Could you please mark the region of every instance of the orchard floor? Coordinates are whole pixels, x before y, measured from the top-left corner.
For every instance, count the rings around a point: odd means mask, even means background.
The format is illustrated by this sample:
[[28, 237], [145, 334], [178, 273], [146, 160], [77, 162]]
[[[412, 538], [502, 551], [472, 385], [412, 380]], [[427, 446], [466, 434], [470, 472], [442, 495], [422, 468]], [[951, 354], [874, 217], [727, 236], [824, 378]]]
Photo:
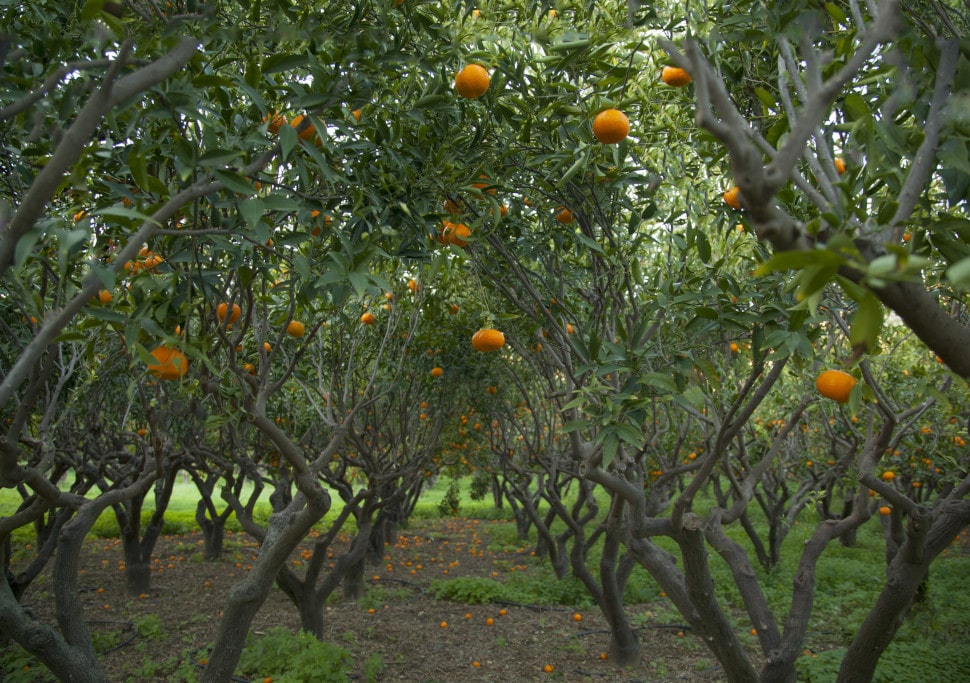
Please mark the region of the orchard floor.
[[[368, 568], [367, 593], [362, 603], [332, 599], [325, 609], [326, 640], [351, 651], [360, 670], [356, 680], [365, 681], [364, 664], [378, 652], [384, 665], [376, 680], [425, 682], [484, 681], [649, 681], [708, 682], [725, 680], [715, 660], [697, 640], [688, 636], [665, 599], [629, 608], [643, 642], [640, 664], [622, 669], [600, 655], [608, 649], [608, 631], [599, 610], [492, 603], [470, 605], [435, 598], [429, 590], [432, 580], [465, 576], [493, 577], [502, 582], [516, 572], [537, 572], [539, 565], [526, 548], [499, 548], [488, 538], [491, 522], [484, 520], [417, 520], [388, 551], [382, 566]], [[201, 559], [201, 538], [198, 534], [160, 538], [153, 560], [152, 591], [134, 598], [125, 593], [121, 548], [115, 540], [94, 540], [83, 556], [82, 597], [103, 653], [102, 663], [111, 681], [165, 681], [206, 657], [230, 588], [242, 577], [255, 558], [256, 546], [247, 536], [230, 535], [223, 560], [208, 563]], [[297, 612], [285, 595], [275, 588], [252, 624], [257, 634], [272, 626], [299, 627]], [[49, 594], [43, 583], [25, 599], [40, 614], [47, 612]], [[139, 635], [133, 624], [155, 624], [147, 635]], [[551, 674], [542, 670], [548, 664], [555, 668]]]

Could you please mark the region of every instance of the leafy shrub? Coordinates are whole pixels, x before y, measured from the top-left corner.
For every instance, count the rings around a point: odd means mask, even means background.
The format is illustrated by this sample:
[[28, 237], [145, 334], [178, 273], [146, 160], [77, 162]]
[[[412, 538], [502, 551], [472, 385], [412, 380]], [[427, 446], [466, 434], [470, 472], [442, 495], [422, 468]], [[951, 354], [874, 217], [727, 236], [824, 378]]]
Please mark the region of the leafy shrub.
[[346, 683], [348, 672], [352, 665], [352, 657], [348, 651], [340, 647], [320, 641], [312, 635], [303, 631], [294, 634], [283, 627], [271, 627], [258, 639], [250, 635], [236, 671], [236, 675], [252, 679], [270, 677], [278, 683], [314, 682], [319, 683]]
[[546, 569], [542, 569], [532, 572], [511, 574], [505, 585], [511, 595], [510, 600], [529, 604], [548, 605], [566, 605], [579, 607], [588, 606], [592, 601], [591, 597], [579, 579], [570, 575], [558, 580], [553, 571]]
[[488, 578], [470, 577], [462, 577], [449, 580], [437, 580], [432, 583], [431, 591], [438, 599], [445, 599], [467, 604], [483, 604], [498, 600], [508, 600], [509, 591], [503, 584]]
[[162, 620], [157, 614], [149, 614], [135, 622], [135, 628], [137, 633], [140, 637], [152, 640], [157, 640], [162, 638], [164, 631]]
[[439, 513], [442, 517], [449, 516], [457, 516], [461, 506], [460, 483], [458, 479], [452, 479], [446, 493], [439, 503], [437, 507]]
[[490, 476], [486, 473], [478, 470], [471, 481], [469, 493], [471, 499], [475, 501], [482, 501], [491, 489], [491, 483]]
[[32, 655], [24, 650], [19, 644], [13, 643], [0, 652], [0, 679], [6, 683], [43, 683], [56, 680], [52, 674]]

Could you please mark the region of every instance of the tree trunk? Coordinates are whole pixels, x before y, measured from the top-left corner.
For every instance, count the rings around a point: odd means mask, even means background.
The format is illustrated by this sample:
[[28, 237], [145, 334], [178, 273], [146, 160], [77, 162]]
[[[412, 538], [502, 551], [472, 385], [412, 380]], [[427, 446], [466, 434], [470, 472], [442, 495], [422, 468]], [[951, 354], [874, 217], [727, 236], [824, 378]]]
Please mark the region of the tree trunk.
[[926, 577], [929, 566], [939, 553], [943, 551], [970, 521], [970, 500], [944, 502], [947, 507], [930, 528], [929, 512], [912, 516], [906, 540], [889, 567], [887, 581], [875, 605], [867, 616], [845, 654], [836, 683], [867, 683], [872, 680], [879, 659], [892, 640], [913, 603], [913, 599]]
[[503, 507], [504, 494], [503, 489], [499, 481], [497, 476], [493, 475], [491, 478], [491, 487], [490, 485], [493, 501], [493, 507], [500, 511]]
[[514, 508], [514, 518], [516, 526], [517, 536], [518, 540], [525, 541], [529, 539], [529, 531], [531, 527], [531, 523], [526, 513], [519, 507]]
[[710, 573], [700, 519], [690, 513], [685, 515], [683, 525], [674, 537], [681, 549], [684, 567], [684, 583], [691, 603], [700, 615], [700, 620], [692, 620], [692, 626], [697, 630], [723, 667], [729, 683], [756, 683], [758, 675], [739, 642], [729, 622], [718, 604], [714, 591], [714, 583]]
[[252, 619], [266, 599], [281, 568], [315, 523], [321, 519], [330, 507], [330, 496], [317, 485], [318, 490], [312, 492], [313, 497], [308, 499], [302, 492], [293, 498], [287, 508], [271, 515], [267, 533], [252, 569], [247, 576], [230, 590], [228, 601], [215, 640], [208, 664], [200, 679], [204, 683], [224, 683], [230, 679], [238, 663]]
[[[852, 527], [840, 536], [839, 539], [840, 543], [845, 547], [855, 547], [857, 544], [857, 527]], [[845, 519], [851, 515], [853, 511], [853, 498], [850, 497], [845, 499], [841, 516], [842, 519]]]
[[345, 599], [358, 601], [364, 594], [364, 579], [365, 563], [363, 558], [354, 562], [348, 567], [343, 580], [343, 593]]
[[207, 520], [206, 525], [202, 527], [204, 545], [203, 548], [203, 556], [206, 561], [216, 561], [220, 559], [223, 553], [226, 519], [220, 516]]
[[125, 572], [126, 589], [128, 594], [132, 596], [138, 596], [149, 592], [151, 584], [151, 570], [149, 561], [138, 558], [133, 560], [126, 559]]
[[607, 529], [600, 564], [600, 580], [602, 587], [601, 611], [610, 625], [611, 635], [609, 646], [609, 658], [619, 666], [629, 666], [638, 662], [640, 654], [640, 641], [631, 626], [623, 605], [623, 586], [617, 575], [617, 556], [619, 549], [618, 539]]
[[[210, 500], [200, 499], [197, 505], [195, 519], [202, 533], [204, 543], [203, 554], [205, 561], [214, 561], [220, 558], [223, 551], [225, 526], [232, 507], [227, 507], [222, 514], [218, 514], [210, 496]], [[197, 488], [201, 489], [197, 482]]]
[[[26, 650], [36, 657], [61, 681], [73, 683], [105, 683], [106, 679], [98, 662], [83, 614], [77, 592], [77, 573], [81, 543], [90, 525], [83, 529], [67, 524], [60, 534], [68, 536], [64, 543], [60, 543], [55, 561], [55, 576], [68, 577], [73, 573], [74, 579], [67, 579], [67, 584], [62, 586], [55, 583], [58, 600], [57, 610], [59, 622], [70, 624], [71, 643], [53, 628], [28, 616], [19, 603], [6, 580], [0, 581], [0, 631], [12, 638]], [[63, 596], [62, 591], [67, 591], [74, 596]]]

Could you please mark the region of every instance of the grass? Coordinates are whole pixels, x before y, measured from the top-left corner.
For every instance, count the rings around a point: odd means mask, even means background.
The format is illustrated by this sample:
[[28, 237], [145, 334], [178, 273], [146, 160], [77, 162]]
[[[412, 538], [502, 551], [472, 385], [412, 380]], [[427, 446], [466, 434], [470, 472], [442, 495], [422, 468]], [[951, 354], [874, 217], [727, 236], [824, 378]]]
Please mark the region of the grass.
[[[186, 475], [179, 475], [170, 501], [165, 513], [163, 535], [178, 535], [198, 531], [195, 515], [199, 494], [192, 480]], [[451, 480], [440, 476], [424, 491], [411, 519], [438, 519], [442, 516], [437, 508], [447, 494]], [[460, 515], [485, 519], [503, 519], [509, 514], [508, 510], [497, 510], [487, 501], [472, 501], [468, 494], [469, 480], [460, 481], [462, 498]], [[90, 535], [101, 538], [116, 538], [120, 534], [114, 513], [109, 509], [103, 512], [92, 528]], [[0, 516], [8, 516], [15, 513], [21, 501], [20, 496], [10, 489], [0, 489]], [[254, 517], [264, 524], [272, 511], [269, 499], [272, 489], [263, 490], [254, 509]], [[335, 492], [331, 497], [334, 505], [317, 525], [316, 529], [325, 530], [343, 509], [343, 503]], [[34, 539], [33, 529], [29, 526], [14, 531], [14, 540], [23, 543], [31, 543]], [[151, 495], [146, 499], [142, 515], [143, 524], [147, 523], [154, 511], [154, 499]], [[234, 515], [230, 515], [225, 528], [235, 533], [243, 531]], [[244, 502], [252, 491], [252, 485], [248, 484], [242, 493]], [[345, 529], [351, 532], [355, 530], [354, 520], [350, 518]], [[217, 498], [220, 511], [225, 509], [226, 504]], [[68, 480], [61, 485], [66, 488], [71, 484]]]

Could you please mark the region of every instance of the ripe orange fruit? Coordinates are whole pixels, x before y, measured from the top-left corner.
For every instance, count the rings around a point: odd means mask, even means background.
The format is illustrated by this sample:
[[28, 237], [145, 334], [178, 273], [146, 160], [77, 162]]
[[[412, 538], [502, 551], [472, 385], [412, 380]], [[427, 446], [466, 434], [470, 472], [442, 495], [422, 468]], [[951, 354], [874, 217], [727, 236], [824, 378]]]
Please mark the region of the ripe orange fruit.
[[737, 186], [733, 186], [728, 190], [723, 193], [723, 198], [726, 203], [733, 208], [738, 209], [742, 208], [738, 197], [739, 189]]
[[497, 330], [490, 328], [485, 328], [478, 331], [472, 336], [472, 345], [475, 350], [483, 352], [495, 351], [501, 348], [505, 343], [505, 338], [503, 333]]
[[420, 286], [417, 280], [412, 278], [408, 281], [407, 285], [412, 294], [417, 292]]
[[572, 324], [568, 323], [566, 325], [566, 331], [567, 335], [572, 335], [574, 332], [574, 327]]
[[819, 375], [816, 381], [816, 387], [821, 395], [841, 403], [846, 403], [849, 399], [852, 388], [856, 385], [856, 379], [848, 373], [838, 370], [826, 370]]
[[[303, 140], [320, 142], [320, 138], [311, 122], [310, 125], [298, 134], [299, 138]], [[306, 117], [302, 114], [296, 116], [289, 124], [298, 131], [300, 126]]]
[[674, 87], [684, 87], [692, 81], [692, 77], [682, 68], [671, 66], [665, 66], [662, 71], [661, 77], [663, 82], [669, 86]]
[[468, 243], [465, 238], [471, 236], [471, 231], [469, 227], [463, 223], [454, 224], [454, 230], [449, 233], [449, 243], [457, 247], [464, 248]]
[[606, 109], [597, 114], [593, 121], [592, 128], [594, 136], [602, 143], [607, 144], [617, 144], [628, 136], [630, 129], [629, 119], [624, 113], [616, 109]]
[[582, 615], [579, 613], [575, 613], [573, 616], [573, 621], [578, 622], [582, 621]]
[[431, 375], [436, 378], [442, 376], [443, 374], [443, 369], [440, 367], [434, 367], [430, 372]]
[[374, 315], [369, 312], [364, 312], [360, 317], [360, 322], [365, 325], [373, 325], [376, 319]]
[[732, 353], [736, 353], [739, 351], [739, 347], [737, 343], [733, 342], [730, 345], [730, 349]]
[[881, 478], [885, 481], [889, 482], [894, 480], [895, 476], [895, 472], [891, 470], [887, 470], [882, 473]]
[[359, 122], [361, 117], [361, 111], [360, 109], [356, 109], [351, 112], [356, 121]]
[[267, 115], [263, 117], [263, 121], [268, 123], [268, 132], [275, 135], [287, 121], [286, 117], [281, 114], [274, 112], [273, 116]]
[[491, 626], [494, 624], [494, 620], [492, 617], [488, 617], [486, 620], [486, 624], [487, 626]]
[[551, 673], [555, 670], [552, 664], [547, 664], [543, 667], [543, 671], [547, 673]]
[[[483, 190], [483, 193], [489, 194], [494, 196], [498, 190], [494, 187], [490, 187], [491, 183], [485, 182], [474, 182], [471, 186], [476, 189]], [[490, 180], [490, 176], [483, 174], [478, 177], [483, 180]]]
[[459, 95], [465, 98], [472, 99], [478, 98], [486, 92], [490, 83], [490, 77], [485, 68], [477, 64], [468, 64], [455, 76], [455, 86]]
[[181, 351], [165, 345], [160, 345], [151, 351], [151, 355], [156, 361], [148, 364], [148, 369], [151, 374], [157, 378], [163, 380], [174, 380], [179, 379], [184, 376], [188, 369], [188, 360]]
[[844, 174], [846, 170], [846, 166], [844, 160], [840, 157], [834, 158], [834, 165], [839, 175]]
[[301, 321], [292, 320], [287, 324], [286, 333], [290, 336], [297, 338], [302, 337], [305, 332], [305, 326]]
[[241, 310], [239, 304], [233, 304], [230, 313], [228, 303], [223, 302], [218, 305], [216, 311], [217, 317], [220, 323], [226, 322], [227, 314], [228, 316], [228, 322], [231, 323], [238, 321], [241, 315]]
[[880, 506], [878, 511], [880, 515], [887, 516], [891, 514], [891, 507], [887, 506]]
[[555, 218], [559, 223], [564, 224], [568, 224], [572, 222], [574, 218], [570, 210], [565, 208], [561, 208], [556, 215]]
[[100, 290], [97, 297], [101, 304], [108, 304], [113, 300], [113, 296], [111, 292], [107, 290]]
[[268, 342], [264, 342], [263, 345], [264, 350], [268, 353], [272, 353], [272, 347]]

